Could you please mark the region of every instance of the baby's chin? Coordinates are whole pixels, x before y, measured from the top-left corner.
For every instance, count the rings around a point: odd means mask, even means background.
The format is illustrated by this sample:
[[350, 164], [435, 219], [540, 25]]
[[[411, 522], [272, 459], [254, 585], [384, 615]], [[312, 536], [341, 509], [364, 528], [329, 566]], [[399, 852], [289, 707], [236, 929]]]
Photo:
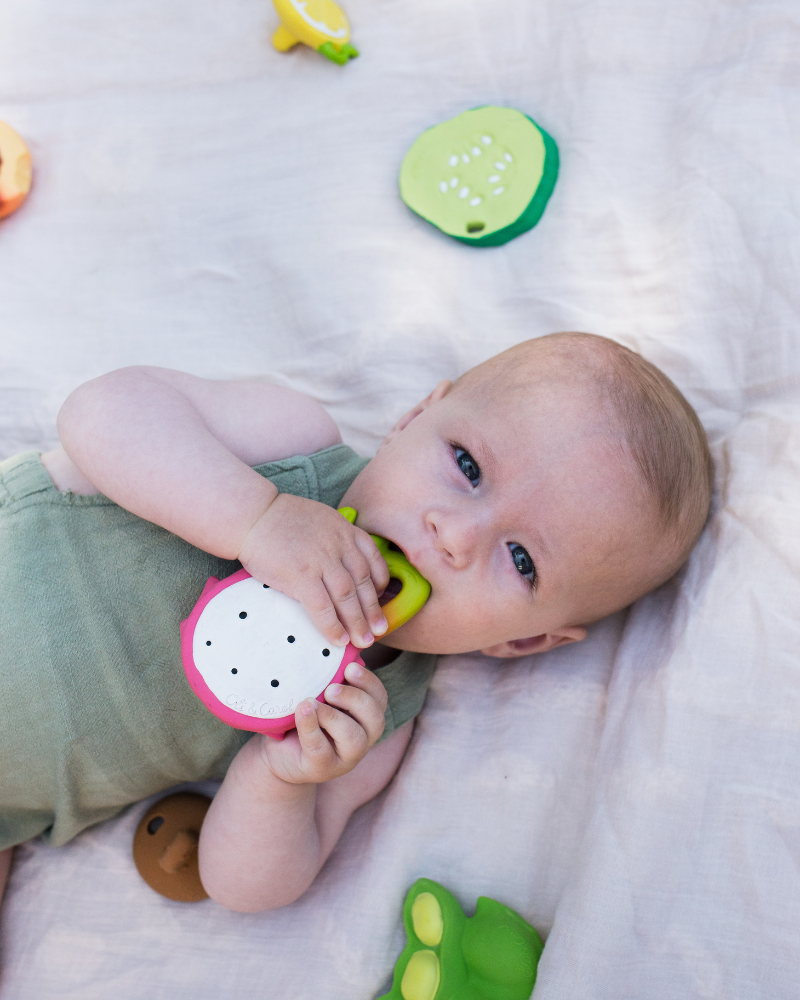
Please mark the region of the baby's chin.
[[395, 630], [385, 637], [379, 637], [378, 641], [383, 645], [399, 650], [420, 653], [443, 655], [473, 652], [490, 644], [477, 641], [468, 636], [466, 643], [464, 634], [452, 629], [444, 629], [433, 624], [419, 621], [417, 616]]

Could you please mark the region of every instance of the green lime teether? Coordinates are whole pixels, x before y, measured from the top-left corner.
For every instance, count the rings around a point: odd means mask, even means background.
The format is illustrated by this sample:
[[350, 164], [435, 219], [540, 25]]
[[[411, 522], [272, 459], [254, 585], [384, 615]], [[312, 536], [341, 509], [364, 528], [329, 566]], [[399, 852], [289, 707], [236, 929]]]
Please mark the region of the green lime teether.
[[[426, 602], [431, 592], [431, 585], [407, 559], [402, 552], [391, 549], [389, 540], [373, 534], [372, 538], [387, 564], [391, 577], [401, 582], [401, 591], [381, 608], [388, 623], [386, 635], [398, 628], [416, 614]], [[354, 525], [358, 514], [352, 507], [343, 507], [338, 512]]]
[[427, 130], [414, 143], [403, 161], [399, 180], [401, 197], [412, 210], [453, 238], [475, 246], [498, 246], [532, 228], [539, 220], [555, 185], [559, 163], [558, 149], [553, 139], [528, 116], [512, 108], [486, 106], [473, 109]]

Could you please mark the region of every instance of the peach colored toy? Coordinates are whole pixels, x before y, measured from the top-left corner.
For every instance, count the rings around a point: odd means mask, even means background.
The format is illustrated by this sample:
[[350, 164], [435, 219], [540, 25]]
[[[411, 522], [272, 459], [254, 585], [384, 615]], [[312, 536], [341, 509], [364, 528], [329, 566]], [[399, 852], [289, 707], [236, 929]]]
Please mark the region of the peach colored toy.
[[7, 124], [0, 122], [0, 219], [9, 215], [21, 206], [29, 193], [32, 177], [30, 152], [21, 137]]

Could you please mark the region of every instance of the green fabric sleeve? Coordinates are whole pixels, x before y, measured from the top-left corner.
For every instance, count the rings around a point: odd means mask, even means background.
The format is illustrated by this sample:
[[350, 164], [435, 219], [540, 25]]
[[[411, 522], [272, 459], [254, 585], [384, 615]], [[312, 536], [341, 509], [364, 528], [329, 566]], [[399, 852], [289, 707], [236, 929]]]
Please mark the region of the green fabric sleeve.
[[339, 444], [309, 456], [298, 456], [258, 466], [254, 469], [275, 484], [280, 492], [316, 500], [332, 507], [338, 507], [343, 496], [360, 471], [367, 465], [369, 460], [356, 455], [347, 445]]
[[384, 667], [378, 668], [374, 671], [386, 688], [388, 696], [388, 703], [385, 715], [385, 729], [380, 740], [385, 739], [407, 722], [418, 715], [423, 706], [429, 684], [435, 670], [437, 658], [434, 654], [423, 654], [404, 651], [393, 661]]

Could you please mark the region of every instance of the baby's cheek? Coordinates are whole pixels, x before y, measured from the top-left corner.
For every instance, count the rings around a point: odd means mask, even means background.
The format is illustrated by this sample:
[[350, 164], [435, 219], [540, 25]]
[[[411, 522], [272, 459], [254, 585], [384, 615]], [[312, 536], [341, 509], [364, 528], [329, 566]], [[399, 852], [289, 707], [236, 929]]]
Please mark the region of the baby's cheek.
[[453, 652], [465, 652], [478, 647], [464, 645], [465, 629], [467, 625], [455, 608], [450, 608], [443, 600], [435, 601], [433, 594], [427, 604], [412, 618], [381, 641], [394, 648], [415, 652], [443, 654]]
[[507, 598], [495, 597], [480, 589], [477, 595], [453, 595], [450, 600], [429, 601], [430, 608], [426, 607], [403, 628], [417, 629], [416, 633], [402, 636], [402, 642], [414, 643], [414, 648], [420, 651], [447, 654], [474, 652], [519, 637], [535, 628], [532, 612], [521, 613]]

